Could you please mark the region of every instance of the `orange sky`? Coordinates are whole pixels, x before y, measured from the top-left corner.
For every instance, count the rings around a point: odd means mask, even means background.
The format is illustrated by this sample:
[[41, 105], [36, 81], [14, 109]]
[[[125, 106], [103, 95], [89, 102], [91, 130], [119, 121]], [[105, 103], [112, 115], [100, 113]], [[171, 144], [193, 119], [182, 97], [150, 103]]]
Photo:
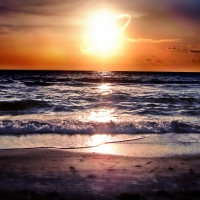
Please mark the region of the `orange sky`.
[[[130, 1], [132, 0], [100, 1], [96, 2], [91, 0], [80, 1], [62, 0], [55, 1], [47, 0], [24, 1], [20, 0], [15, 2], [10, 0], [0, 2], [0, 69], [39, 69], [62, 70], [120, 70], [143, 71], [200, 71], [200, 28], [199, 24], [200, 18], [200, 2], [196, 0], [178, 0], [175, 2], [171, 0], [150, 0]], [[118, 34], [110, 49], [104, 49], [106, 38], [111, 39], [113, 35], [102, 37], [102, 35], [113, 30], [104, 28], [97, 30], [101, 33], [99, 41], [88, 41], [94, 36], [86, 30], [95, 28], [90, 25], [90, 20], [94, 19], [95, 14], [102, 11], [112, 14], [114, 19], [118, 16], [123, 14], [130, 16], [130, 22], [120, 33], [120, 30], [129, 19], [125, 18], [114, 20], [118, 27]], [[81, 49], [86, 43], [92, 44], [86, 48], [92, 48], [94, 45], [96, 50], [87, 52]], [[98, 21], [94, 23], [96, 28], [100, 26]], [[98, 48], [102, 45], [104, 45], [100, 52]]]

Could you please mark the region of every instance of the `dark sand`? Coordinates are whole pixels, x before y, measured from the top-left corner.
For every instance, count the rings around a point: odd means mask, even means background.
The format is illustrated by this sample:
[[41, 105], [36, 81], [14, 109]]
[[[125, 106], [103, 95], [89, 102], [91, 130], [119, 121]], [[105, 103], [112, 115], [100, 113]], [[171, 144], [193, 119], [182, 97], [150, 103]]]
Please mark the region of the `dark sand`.
[[104, 199], [155, 199], [200, 199], [200, 156], [187, 156], [146, 158], [136, 157], [131, 157], [107, 155], [92, 153], [78, 153], [60, 150], [44, 149], [23, 149], [19, 150], [0, 150], [0, 199], [65, 199], [69, 200], [73, 199], [88, 200], [93, 199], [97, 200]]

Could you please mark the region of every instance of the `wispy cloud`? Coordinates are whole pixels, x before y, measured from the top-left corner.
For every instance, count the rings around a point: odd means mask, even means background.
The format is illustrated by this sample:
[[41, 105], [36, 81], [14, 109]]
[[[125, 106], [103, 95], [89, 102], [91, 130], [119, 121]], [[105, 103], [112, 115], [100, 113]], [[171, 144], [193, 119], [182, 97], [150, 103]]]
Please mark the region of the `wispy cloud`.
[[181, 42], [181, 40], [179, 39], [157, 39], [159, 40], [152, 39], [138, 38], [126, 38], [127, 41], [135, 43], [158, 43], [173, 42]]
[[10, 31], [8, 27], [4, 26], [0, 26], [0, 35], [6, 35], [10, 33]]
[[84, 12], [83, 7], [84, 9], [84, 4], [82, 1], [62, 0], [52, 1], [54, 0], [45, 0], [41, 1], [37, 0], [33, 1], [33, 0], [28, 1], [20, 0], [16, 1], [10, 0], [0, 0], [0, 25], [56, 25], [66, 25], [70, 24], [74, 25], [81, 24], [82, 20], [82, 12]]

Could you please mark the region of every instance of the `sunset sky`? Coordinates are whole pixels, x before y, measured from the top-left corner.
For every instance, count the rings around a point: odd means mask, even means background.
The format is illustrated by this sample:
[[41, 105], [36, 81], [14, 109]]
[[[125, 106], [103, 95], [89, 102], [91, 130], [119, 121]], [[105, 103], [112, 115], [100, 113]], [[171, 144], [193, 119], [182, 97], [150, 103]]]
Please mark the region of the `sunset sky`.
[[0, 69], [14, 69], [81, 70], [111, 70], [152, 71], [193, 71], [200, 72], [200, 0], [106, 0], [97, 1], [90, 0], [0, 0]]

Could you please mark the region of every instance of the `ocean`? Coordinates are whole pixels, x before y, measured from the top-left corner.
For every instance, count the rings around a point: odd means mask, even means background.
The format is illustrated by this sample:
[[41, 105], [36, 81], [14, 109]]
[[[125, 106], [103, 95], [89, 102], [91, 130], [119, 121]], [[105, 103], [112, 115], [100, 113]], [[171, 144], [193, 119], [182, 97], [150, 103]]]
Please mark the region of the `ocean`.
[[[69, 148], [79, 148], [93, 146], [97, 144], [117, 142], [129, 142], [133, 140], [137, 140], [155, 135], [159, 136], [159, 141], [165, 141], [170, 139], [174, 141], [177, 135], [183, 135], [180, 142], [200, 142], [200, 73], [179, 73], [137, 72], [109, 72], [105, 71], [101, 72], [93, 71], [0, 71], [0, 149], [19, 148], [46, 147]], [[96, 135], [96, 143], [91, 143], [91, 139]]]

